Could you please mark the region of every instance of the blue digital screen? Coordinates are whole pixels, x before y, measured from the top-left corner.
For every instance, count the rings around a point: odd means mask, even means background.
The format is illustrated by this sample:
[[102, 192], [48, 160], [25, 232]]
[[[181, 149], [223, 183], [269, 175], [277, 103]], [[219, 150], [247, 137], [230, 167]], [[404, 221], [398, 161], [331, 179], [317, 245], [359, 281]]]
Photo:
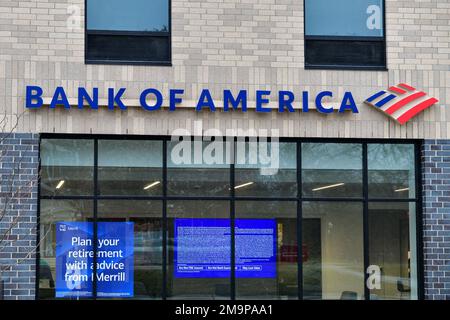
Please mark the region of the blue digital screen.
[[[230, 219], [175, 219], [174, 226], [174, 276], [178, 278], [215, 278], [230, 277], [231, 264]], [[235, 265], [237, 278], [276, 278], [276, 224], [275, 219], [235, 219]]]
[[[92, 297], [94, 252], [93, 251], [93, 224], [89, 222], [57, 222], [56, 227], [56, 290], [55, 294], [56, 298], [79, 297]], [[134, 260], [133, 256], [134, 238], [134, 222], [99, 222], [97, 226], [98, 241], [97, 246], [97, 297], [133, 297], [134, 281]]]

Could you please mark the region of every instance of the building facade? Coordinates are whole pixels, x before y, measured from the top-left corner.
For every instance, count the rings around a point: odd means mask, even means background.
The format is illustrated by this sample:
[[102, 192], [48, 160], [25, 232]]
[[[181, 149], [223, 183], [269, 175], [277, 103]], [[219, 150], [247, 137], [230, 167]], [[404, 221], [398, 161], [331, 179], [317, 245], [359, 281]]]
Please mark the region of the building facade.
[[[379, 0], [345, 0], [339, 6], [330, 1], [260, 0], [168, 0], [127, 2], [126, 9], [121, 1], [7, 1], [0, 1], [0, 105], [2, 113], [2, 200], [4, 217], [0, 223], [0, 258], [5, 299], [24, 299], [114, 297], [154, 299], [206, 298], [211, 299], [449, 299], [450, 291], [450, 122], [446, 116], [450, 93], [450, 3], [446, 0], [409, 1]], [[68, 272], [105, 275], [101, 248], [66, 239], [61, 230], [73, 228], [95, 242], [116, 235], [125, 247], [124, 265], [123, 274], [132, 288], [118, 285], [121, 276], [107, 280], [95, 276], [86, 280], [67, 279]], [[267, 145], [270, 154], [278, 154], [275, 172], [264, 172], [274, 162], [251, 161], [252, 137], [276, 137]], [[187, 143], [183, 147], [193, 152], [191, 162], [176, 161], [180, 146], [172, 136], [228, 137], [222, 141], [217, 140], [212, 154], [207, 141]], [[77, 262], [93, 263], [93, 271], [67, 267], [73, 248], [94, 252]], [[243, 160], [226, 162], [228, 154]], [[421, 112], [416, 115], [412, 110], [417, 105]], [[410, 101], [399, 102], [404, 94]], [[196, 151], [205, 156], [196, 160]]]

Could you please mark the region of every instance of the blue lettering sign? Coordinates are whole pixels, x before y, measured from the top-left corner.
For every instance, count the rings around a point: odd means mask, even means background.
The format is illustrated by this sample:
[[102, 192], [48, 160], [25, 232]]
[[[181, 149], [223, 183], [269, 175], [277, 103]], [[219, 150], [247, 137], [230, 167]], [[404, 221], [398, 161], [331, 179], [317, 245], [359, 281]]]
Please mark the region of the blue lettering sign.
[[[248, 108], [248, 95], [247, 90], [239, 90], [237, 95], [233, 95], [232, 90], [225, 89], [223, 92], [223, 110], [226, 112], [232, 110], [239, 110], [239, 107], [245, 113]], [[162, 93], [158, 89], [152, 88], [147, 88], [140, 93], [140, 106], [147, 111], [151, 111], [160, 110], [164, 104], [164, 98]], [[95, 110], [99, 109], [99, 89], [95, 87], [89, 93], [85, 87], [78, 87], [78, 108], [81, 109], [86, 105]], [[44, 93], [42, 88], [38, 86], [27, 86], [25, 103], [27, 108], [41, 108], [44, 103]], [[107, 88], [108, 103], [107, 106], [108, 110], [115, 110], [116, 106], [121, 110], [126, 110], [127, 106], [123, 103], [122, 99], [126, 90], [124, 87], [117, 90], [113, 88]], [[296, 96], [294, 92], [290, 91], [278, 91], [278, 111], [283, 112], [287, 111], [290, 113], [295, 112], [294, 104]], [[272, 111], [271, 107], [265, 105], [270, 103], [270, 99], [271, 91], [265, 90], [256, 90], [255, 105], [256, 103], [256, 112], [268, 113]], [[216, 105], [209, 89], [203, 89], [197, 101], [196, 110], [200, 111], [207, 107], [211, 112], [216, 112]], [[67, 95], [63, 87], [57, 87], [53, 94], [49, 107], [53, 109], [60, 105], [67, 109], [71, 108]], [[333, 93], [330, 91], [322, 91], [315, 96], [315, 105], [318, 112], [327, 114], [333, 113], [334, 109], [332, 106], [324, 106], [323, 100], [327, 97], [333, 98]], [[351, 92], [345, 92], [340, 105], [339, 113], [343, 113], [348, 110], [355, 114], [359, 112], [356, 104]], [[175, 111], [178, 104], [181, 104], [183, 100], [184, 89], [169, 89], [169, 111]], [[309, 91], [301, 91], [301, 111], [305, 113], [309, 111]], [[155, 99], [154, 103], [147, 101], [148, 95], [153, 95]]]
[[[160, 109], [162, 105], [163, 101], [163, 97], [161, 93], [157, 90], [152, 88], [148, 88], [143, 91], [140, 96], [140, 103], [143, 108], [148, 111], [151, 111]], [[148, 105], [146, 99], [149, 94], [153, 94], [155, 96], [156, 100], [155, 104], [152, 106]]]
[[309, 103], [308, 98], [309, 100], [309, 95], [307, 91], [303, 91], [302, 94], [302, 111], [305, 112], [309, 112]]
[[332, 113], [333, 111], [333, 107], [327, 108], [322, 105], [322, 100], [324, 96], [332, 97], [332, 92], [328, 91], [322, 91], [324, 92], [320, 92], [316, 97], [315, 103], [316, 105], [317, 110], [322, 113]]
[[63, 105], [66, 109], [70, 109], [70, 105], [63, 87], [57, 87], [55, 91], [54, 95], [50, 104], [49, 108], [54, 108], [58, 105]]
[[351, 93], [352, 92], [345, 92], [344, 97], [341, 104], [339, 111], [340, 113], [344, 112], [348, 109], [352, 111], [354, 113], [359, 113], [358, 108], [357, 110], [356, 104]]
[[287, 108], [289, 112], [294, 112], [294, 108], [293, 108], [292, 104], [294, 100], [294, 95], [292, 92], [288, 91], [280, 91], [279, 94], [279, 112], [284, 112], [284, 109]]
[[247, 111], [247, 91], [245, 90], [240, 90], [236, 100], [233, 96], [230, 90], [224, 90], [223, 96], [224, 100], [224, 111], [229, 111], [229, 104], [231, 103], [232, 106], [234, 110], [238, 110], [240, 103], [242, 106], [242, 111], [245, 112]]
[[180, 94], [184, 94], [184, 90], [182, 89], [171, 89], [170, 91], [169, 89], [170, 102], [169, 107], [169, 111], [175, 111], [176, 107], [176, 104], [178, 104], [182, 102], [182, 98], [178, 98], [177, 95]]
[[212, 111], [214, 112], [215, 111], [215, 107], [214, 102], [209, 90], [207, 89], [203, 89], [200, 95], [196, 108], [197, 111], [201, 111], [203, 107], [207, 107]]
[[27, 86], [26, 89], [26, 108], [39, 108], [43, 105], [43, 101], [42, 97], [43, 91], [41, 87], [37, 86]]
[[264, 108], [263, 105], [269, 103], [269, 99], [264, 96], [270, 95], [271, 92], [269, 91], [265, 91], [257, 90], [256, 93], [256, 112], [271, 112], [271, 108]]
[[108, 91], [108, 109], [110, 110], [114, 110], [116, 104], [121, 110], [126, 110], [127, 108], [123, 103], [121, 100], [121, 98], [124, 93], [126, 89], [124, 88], [120, 88], [116, 95], [115, 93], [114, 95], [114, 88], [109, 88]]
[[93, 88], [93, 97], [91, 98], [86, 89], [82, 87], [78, 88], [78, 109], [82, 109], [84, 105], [84, 100], [86, 101], [91, 108], [97, 110], [98, 108], [98, 88]]

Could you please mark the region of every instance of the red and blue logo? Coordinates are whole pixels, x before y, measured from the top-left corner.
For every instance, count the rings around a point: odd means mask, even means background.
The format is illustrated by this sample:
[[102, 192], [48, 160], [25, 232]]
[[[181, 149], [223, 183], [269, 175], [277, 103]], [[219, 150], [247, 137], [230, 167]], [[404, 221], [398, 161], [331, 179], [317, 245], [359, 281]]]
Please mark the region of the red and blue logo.
[[389, 87], [387, 91], [380, 91], [365, 100], [364, 102], [369, 105], [376, 108], [402, 125], [404, 124], [424, 110], [439, 102], [436, 98], [428, 96], [425, 92], [420, 91], [409, 85], [404, 83], [401, 83], [396, 86]]

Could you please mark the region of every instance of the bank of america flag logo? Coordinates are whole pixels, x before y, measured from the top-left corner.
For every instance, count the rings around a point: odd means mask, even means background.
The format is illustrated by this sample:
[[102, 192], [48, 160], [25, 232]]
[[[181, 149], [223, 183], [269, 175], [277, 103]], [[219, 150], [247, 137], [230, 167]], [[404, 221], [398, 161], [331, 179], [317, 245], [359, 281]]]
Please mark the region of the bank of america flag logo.
[[404, 83], [401, 83], [396, 86], [389, 87], [386, 92], [383, 90], [378, 92], [365, 100], [365, 103], [376, 108], [402, 125], [426, 109], [438, 102], [437, 98], [430, 97], [424, 92], [420, 91], [409, 85]]

